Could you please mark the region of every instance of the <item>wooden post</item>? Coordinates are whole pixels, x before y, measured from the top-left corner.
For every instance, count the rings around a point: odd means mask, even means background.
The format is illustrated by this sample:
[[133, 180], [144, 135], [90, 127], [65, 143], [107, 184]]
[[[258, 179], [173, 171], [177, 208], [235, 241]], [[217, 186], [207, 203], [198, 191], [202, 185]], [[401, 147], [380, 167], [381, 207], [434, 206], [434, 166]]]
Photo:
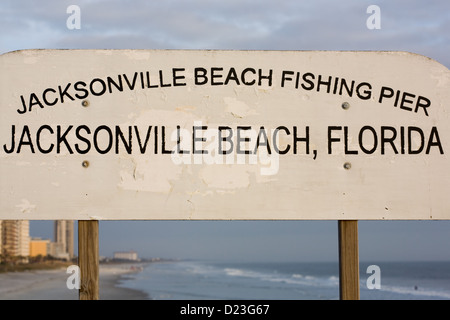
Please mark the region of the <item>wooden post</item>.
[[79, 300], [99, 300], [99, 240], [98, 236], [99, 232], [98, 224], [98, 220], [80, 220], [78, 223], [78, 255], [80, 271], [80, 281]]
[[338, 227], [339, 249], [339, 266], [340, 300], [359, 300], [360, 296], [359, 285], [359, 266], [358, 243], [358, 221], [354, 220], [338, 220]]

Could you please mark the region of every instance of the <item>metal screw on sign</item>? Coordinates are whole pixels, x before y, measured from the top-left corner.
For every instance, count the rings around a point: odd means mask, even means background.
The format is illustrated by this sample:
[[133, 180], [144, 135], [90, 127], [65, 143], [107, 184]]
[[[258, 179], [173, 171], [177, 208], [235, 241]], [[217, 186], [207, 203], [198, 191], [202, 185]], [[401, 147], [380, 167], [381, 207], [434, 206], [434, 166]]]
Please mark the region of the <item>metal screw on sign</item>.
[[345, 103], [341, 103], [343, 104], [341, 105], [344, 110], [348, 110], [350, 108], [350, 104], [347, 102], [343, 102]]
[[89, 167], [89, 161], [86, 160], [82, 162], [82, 166], [85, 168]]
[[[343, 104], [341, 105], [344, 110], [348, 110], [350, 108], [350, 104], [347, 102], [343, 102], [345, 103], [341, 103]], [[347, 170], [351, 169], [351, 163], [347, 162], [345, 162], [343, 167]]]
[[88, 107], [89, 105], [89, 101], [85, 100], [83, 101], [82, 102], [82, 106], [84, 107]]

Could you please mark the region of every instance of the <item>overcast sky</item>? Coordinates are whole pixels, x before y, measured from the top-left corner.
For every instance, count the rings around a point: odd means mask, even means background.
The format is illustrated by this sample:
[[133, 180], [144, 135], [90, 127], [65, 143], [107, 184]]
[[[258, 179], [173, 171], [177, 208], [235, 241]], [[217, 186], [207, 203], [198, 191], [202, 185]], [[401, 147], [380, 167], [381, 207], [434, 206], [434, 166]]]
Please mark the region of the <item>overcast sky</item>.
[[[401, 50], [425, 55], [449, 67], [450, 63], [450, 1], [397, 0], [379, 1], [344, 0], [340, 1], [265, 1], [234, 0], [172, 1], [77, 0], [63, 1], [1, 0], [0, 5], [0, 53], [22, 49], [49, 48], [56, 49], [195, 49], [278, 50]], [[100, 254], [110, 256], [114, 251], [134, 249], [142, 256], [150, 257], [259, 260], [337, 261], [337, 221], [253, 222], [228, 222], [120, 221], [122, 222], [100, 222]], [[373, 262], [390, 260], [450, 260], [450, 223], [446, 221], [359, 221], [360, 260]], [[31, 235], [52, 239], [52, 223], [48, 221], [32, 221]], [[366, 12], [369, 5], [379, 5], [382, 29], [368, 30], [366, 23], [371, 14]], [[70, 15], [66, 11], [70, 5], [78, 5], [81, 11], [80, 29], [68, 29], [66, 22]]]

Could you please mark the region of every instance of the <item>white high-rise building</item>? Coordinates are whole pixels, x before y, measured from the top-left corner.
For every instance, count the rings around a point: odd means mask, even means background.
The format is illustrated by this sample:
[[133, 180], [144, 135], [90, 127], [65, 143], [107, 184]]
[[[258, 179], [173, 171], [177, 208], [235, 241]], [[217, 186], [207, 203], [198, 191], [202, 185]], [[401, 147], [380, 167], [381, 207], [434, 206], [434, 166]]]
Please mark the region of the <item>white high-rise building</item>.
[[55, 247], [55, 251], [54, 255], [57, 257], [71, 259], [74, 255], [74, 221], [68, 220], [57, 220], [54, 224]]
[[3, 220], [1, 224], [1, 242], [2, 255], [12, 257], [16, 256], [27, 257], [29, 256], [30, 241], [29, 230], [29, 220]]
[[19, 234], [19, 243], [18, 250], [19, 256], [27, 257], [29, 256], [30, 248], [30, 240], [31, 240], [29, 232], [30, 230], [29, 221], [27, 220], [19, 220], [19, 226], [18, 224]]
[[139, 261], [137, 252], [130, 250], [132, 251], [122, 252], [114, 252], [114, 259], [122, 260]]

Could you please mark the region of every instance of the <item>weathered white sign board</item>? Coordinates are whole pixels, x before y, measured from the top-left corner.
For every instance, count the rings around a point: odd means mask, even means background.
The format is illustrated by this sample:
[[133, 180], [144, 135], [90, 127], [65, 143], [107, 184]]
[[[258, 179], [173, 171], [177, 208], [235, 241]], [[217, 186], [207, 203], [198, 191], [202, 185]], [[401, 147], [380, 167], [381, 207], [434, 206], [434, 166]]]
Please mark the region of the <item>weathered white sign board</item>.
[[170, 219], [311, 219], [450, 219], [450, 118], [450, 74], [447, 68], [426, 57], [403, 52], [186, 51], [182, 50], [30, 50], [7, 53], [0, 57], [0, 219], [94, 219], [99, 220]]

